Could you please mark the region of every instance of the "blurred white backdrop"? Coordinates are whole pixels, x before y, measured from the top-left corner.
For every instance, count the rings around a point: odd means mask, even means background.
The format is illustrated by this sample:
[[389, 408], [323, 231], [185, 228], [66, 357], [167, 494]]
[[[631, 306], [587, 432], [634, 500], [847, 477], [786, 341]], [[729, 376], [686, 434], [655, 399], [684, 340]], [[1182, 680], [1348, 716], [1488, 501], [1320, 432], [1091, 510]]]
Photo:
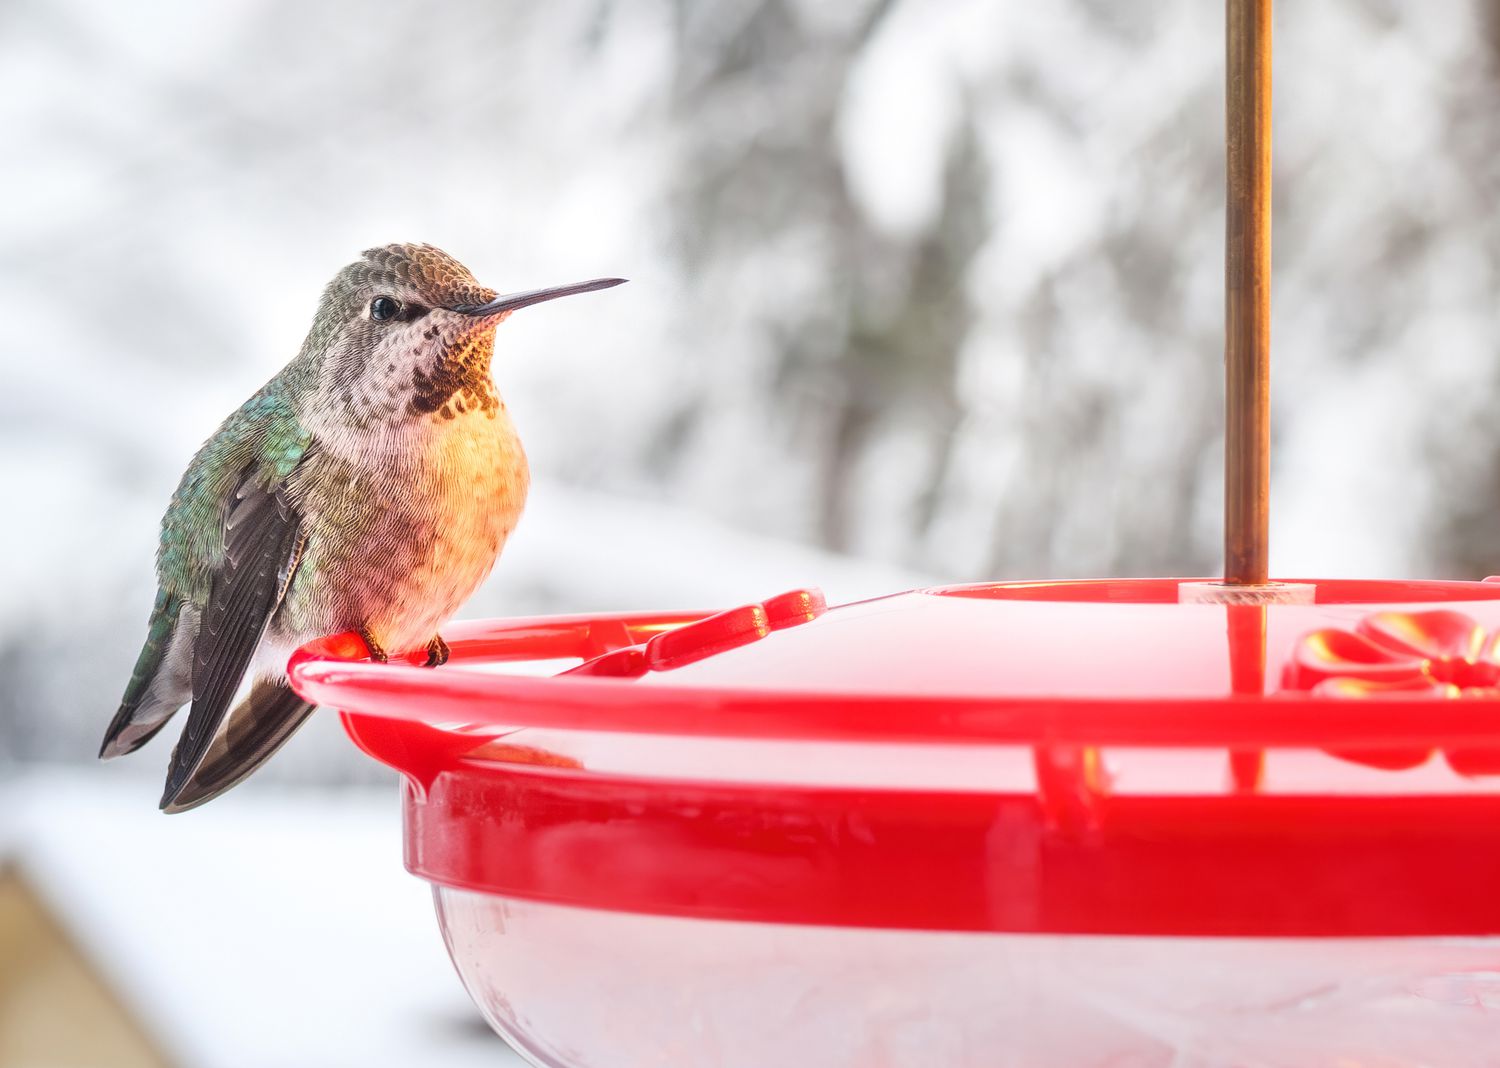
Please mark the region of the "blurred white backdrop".
[[[190, 455], [221, 419], [296, 352], [326, 279], [364, 248], [400, 239], [439, 244], [500, 290], [623, 274], [629, 287], [524, 312], [499, 330], [495, 370], [538, 475], [528, 515], [468, 615], [723, 606], [814, 583], [842, 601], [940, 579], [1210, 573], [1219, 566], [1222, 285], [1222, 6], [1197, 0], [715, 0], [444, 0], [403, 6], [293, 0], [0, 0], [0, 780], [0, 884], [11, 864], [31, 883], [170, 1060], [186, 1064], [325, 1064], [339, 1055], [461, 1065], [501, 1056], [448, 977], [419, 885], [399, 874], [394, 798], [346, 787], [385, 776], [319, 715], [255, 781], [179, 823], [154, 813], [168, 742], [102, 768], [91, 761], [144, 634], [159, 517]], [[1337, 0], [1277, 6], [1273, 569], [1280, 575], [1481, 575], [1500, 570], [1499, 362], [1500, 0]]]
[[[90, 759], [143, 635], [158, 518], [188, 456], [223, 417], [296, 351], [327, 277], [364, 247], [399, 239], [440, 244], [501, 290], [621, 273], [629, 287], [524, 313], [500, 330], [495, 372], [527, 443], [539, 484], [513, 548], [465, 614], [722, 604], [819, 581], [844, 598], [932, 579], [1212, 572], [1219, 564], [1222, 265], [1222, 11], [1196, 0], [1027, 4], [953, 0], [500, 3], [472, 0], [375, 8], [353, 3], [14, 0], [0, 5], [0, 276], [7, 322], [0, 334], [0, 472], [8, 503], [0, 530], [0, 759]], [[1278, 10], [1274, 569], [1281, 574], [1470, 574], [1497, 570], [1496, 378], [1500, 48], [1494, 0], [1345, 0]], [[268, 774], [341, 780], [368, 773], [330, 729], [313, 729]], [[159, 775], [159, 746], [131, 762]]]

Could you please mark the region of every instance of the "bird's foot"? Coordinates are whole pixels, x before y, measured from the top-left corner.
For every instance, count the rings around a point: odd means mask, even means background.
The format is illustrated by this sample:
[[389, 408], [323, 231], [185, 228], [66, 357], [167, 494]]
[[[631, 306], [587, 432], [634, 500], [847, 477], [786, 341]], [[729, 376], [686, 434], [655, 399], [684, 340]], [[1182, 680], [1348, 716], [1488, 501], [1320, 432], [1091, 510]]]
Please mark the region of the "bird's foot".
[[444, 664], [450, 659], [450, 648], [441, 635], [435, 635], [427, 646], [427, 660], [425, 666], [430, 667], [436, 667]]
[[369, 656], [372, 661], [383, 663], [387, 662], [389, 658], [385, 650], [375, 639], [367, 628], [360, 628], [359, 633], [369, 650]]

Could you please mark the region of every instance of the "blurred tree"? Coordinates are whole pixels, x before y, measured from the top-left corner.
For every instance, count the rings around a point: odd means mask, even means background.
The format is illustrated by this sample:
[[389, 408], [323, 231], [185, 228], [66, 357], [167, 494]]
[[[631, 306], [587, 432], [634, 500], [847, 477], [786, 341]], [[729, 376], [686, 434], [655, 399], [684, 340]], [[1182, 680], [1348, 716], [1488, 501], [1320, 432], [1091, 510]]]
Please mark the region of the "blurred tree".
[[[1186, 277], [1219, 200], [1216, 85], [1199, 83], [1188, 95], [1157, 102], [1131, 132], [1102, 228], [1054, 263], [1014, 264], [1012, 273], [1031, 279], [1011, 295], [977, 289], [980, 253], [1005, 257], [1011, 219], [991, 203], [1010, 166], [1008, 124], [1040, 121], [1067, 140], [1095, 134], [1076, 129], [1080, 102], [1056, 84], [1055, 54], [1042, 47], [1018, 49], [970, 85], [956, 69], [937, 74], [958, 82], [961, 104], [951, 121], [937, 207], [914, 233], [892, 233], [854, 194], [840, 132], [853, 76], [899, 3], [866, 3], [841, 20], [815, 19], [789, 0], [748, 0], [736, 5], [679, 6], [676, 94], [681, 156], [672, 207], [691, 298], [688, 314], [714, 324], [708, 345], [741, 333], [739, 356], [758, 373], [711, 377], [681, 401], [656, 455], [712, 456], [720, 480], [717, 507], [775, 523], [840, 550], [883, 553], [946, 574], [1076, 573], [1088, 570], [1196, 570], [1213, 560], [1192, 515], [1218, 475], [1206, 458], [1216, 431], [1218, 322], [1192, 307]], [[1072, 29], [1095, 40], [1117, 66], [1151, 43], [1151, 27], [1082, 8]], [[1160, 394], [1176, 410], [1151, 423], [1150, 466], [1142, 462], [1141, 392]], [[805, 473], [776, 481], [782, 497], [768, 502], [755, 465]], [[990, 395], [973, 381], [998, 378], [1020, 389], [1020, 397]], [[994, 443], [994, 461], [954, 466], [957, 453], [985, 448]], [[1156, 350], [1170, 363], [1142, 375], [1140, 356]], [[970, 294], [979, 296], [990, 328], [980, 332]], [[1020, 363], [999, 376], [967, 365]], [[740, 439], [738, 457], [720, 443]]]
[[[930, 228], [904, 239], [875, 226], [851, 190], [837, 129], [844, 95], [858, 58], [895, 4], [887, 0], [855, 6], [844, 20], [817, 21], [784, 0], [753, 0], [740, 5], [679, 5], [676, 97], [683, 134], [683, 161], [673, 201], [685, 270], [705, 288], [723, 284], [714, 269], [731, 260], [771, 261], [792, 251], [807, 261], [802, 269], [778, 276], [788, 287], [782, 295], [764, 280], [750, 296], [763, 297], [754, 309], [765, 393], [740, 400], [762, 409], [759, 420], [780, 432], [759, 437], [760, 462], [804, 466], [813, 476], [804, 491], [803, 533], [839, 550], [870, 548], [856, 528], [872, 519], [861, 498], [859, 467], [880, 428], [913, 426], [926, 459], [922, 474], [899, 488], [905, 500], [902, 537], [907, 557], [934, 517], [946, 477], [961, 409], [955, 391], [960, 349], [971, 325], [966, 286], [969, 265], [987, 236], [988, 169], [968, 111], [951, 139], [940, 210]], [[673, 429], [676, 440], [717, 432], [703, 422], [718, 406], [701, 395], [683, 399]], [[722, 300], [697, 303], [709, 315]]]
[[[1433, 412], [1423, 431], [1428, 472], [1416, 498], [1424, 503], [1418, 556], [1424, 571], [1442, 576], [1473, 579], [1500, 572], [1500, 424], [1495, 411], [1500, 394], [1500, 216], [1493, 208], [1500, 196], [1500, 72], [1500, 0], [1474, 0], [1484, 48], [1458, 65], [1443, 82], [1445, 119], [1432, 163], [1436, 185], [1448, 195], [1397, 215], [1385, 244], [1384, 276], [1393, 280], [1445, 276], [1446, 285], [1401, 286], [1408, 302], [1401, 312], [1418, 321], [1445, 316], [1449, 330], [1433, 340], [1456, 345], [1460, 351], [1426, 353], [1429, 368], [1438, 367], [1437, 389], [1425, 390]], [[1465, 331], [1456, 331], [1452, 318], [1459, 307], [1472, 320]], [[1423, 369], [1413, 365], [1408, 373], [1416, 380]], [[1455, 255], [1457, 242], [1467, 255]]]

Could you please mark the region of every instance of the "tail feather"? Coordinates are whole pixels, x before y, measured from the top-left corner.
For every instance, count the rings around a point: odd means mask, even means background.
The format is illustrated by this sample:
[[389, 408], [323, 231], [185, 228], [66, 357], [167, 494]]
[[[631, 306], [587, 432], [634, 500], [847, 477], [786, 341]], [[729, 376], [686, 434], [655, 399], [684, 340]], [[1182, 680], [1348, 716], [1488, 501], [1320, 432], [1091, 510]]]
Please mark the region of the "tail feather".
[[315, 707], [301, 698], [282, 681], [257, 680], [249, 695], [229, 713], [224, 727], [210, 745], [203, 759], [179, 788], [163, 795], [161, 809], [169, 814], [186, 811], [211, 800], [236, 785], [267, 760], [284, 744]]
[[192, 653], [198, 625], [198, 609], [176, 596], [160, 590], [149, 622], [148, 634], [117, 712], [106, 730], [99, 753], [100, 759], [109, 759], [135, 751], [152, 738], [191, 696]]

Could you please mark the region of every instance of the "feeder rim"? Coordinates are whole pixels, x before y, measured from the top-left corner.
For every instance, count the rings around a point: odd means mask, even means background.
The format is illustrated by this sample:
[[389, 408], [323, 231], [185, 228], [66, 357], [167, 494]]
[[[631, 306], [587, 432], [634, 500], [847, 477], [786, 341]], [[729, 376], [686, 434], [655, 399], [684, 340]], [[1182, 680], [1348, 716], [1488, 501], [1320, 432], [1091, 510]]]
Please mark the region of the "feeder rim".
[[[412, 659], [373, 664], [357, 635], [341, 635], [309, 643], [295, 653], [287, 669], [291, 685], [304, 699], [359, 716], [426, 725], [460, 739], [484, 740], [525, 728], [706, 738], [918, 744], [1067, 744], [1141, 747], [1386, 748], [1500, 745], [1500, 699], [1484, 697], [1448, 702], [1417, 694], [1392, 694], [1349, 703], [1290, 689], [1259, 695], [1188, 696], [1072, 696], [935, 694], [846, 687], [838, 690], [687, 685], [642, 687], [637, 679], [570, 675], [535, 677], [474, 670], [465, 663], [590, 658], [706, 617], [702, 612], [617, 612], [465, 622], [448, 628], [451, 662], [435, 672]], [[1321, 580], [1322, 591], [1351, 591], [1350, 605], [1441, 607], [1500, 600], [1500, 585], [1474, 582], [1372, 582]], [[1080, 582], [984, 584], [910, 591], [940, 595], [1076, 601], [1092, 588], [1158, 590], [1182, 580], [1085, 580]], [[1183, 605], [1174, 611], [1225, 612], [1219, 605]], [[1286, 605], [1253, 611], [1312, 612], [1318, 607]], [[1164, 608], [1136, 600], [1129, 607]]]

